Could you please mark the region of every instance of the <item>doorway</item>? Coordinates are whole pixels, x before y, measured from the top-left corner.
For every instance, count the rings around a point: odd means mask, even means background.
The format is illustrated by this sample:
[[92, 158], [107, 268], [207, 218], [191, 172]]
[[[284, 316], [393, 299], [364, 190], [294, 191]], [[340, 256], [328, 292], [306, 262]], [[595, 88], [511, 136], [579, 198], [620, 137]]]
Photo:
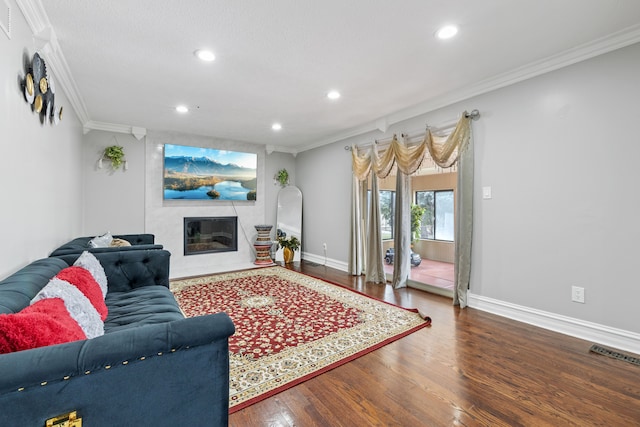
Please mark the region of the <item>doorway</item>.
[[[412, 260], [409, 275], [408, 286], [453, 298], [454, 289], [455, 255], [455, 193], [457, 189], [457, 170], [436, 168], [425, 169], [420, 170], [410, 177], [412, 198], [412, 205], [417, 205], [425, 209], [418, 229], [412, 235]], [[392, 280], [393, 274], [394, 238], [395, 186], [396, 176], [392, 175], [379, 181], [381, 225], [385, 274], [388, 280]]]

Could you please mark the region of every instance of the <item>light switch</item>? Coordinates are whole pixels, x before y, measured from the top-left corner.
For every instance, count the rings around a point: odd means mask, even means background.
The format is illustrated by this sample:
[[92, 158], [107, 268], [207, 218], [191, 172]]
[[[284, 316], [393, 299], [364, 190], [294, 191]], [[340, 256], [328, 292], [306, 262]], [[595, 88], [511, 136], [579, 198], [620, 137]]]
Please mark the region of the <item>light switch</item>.
[[482, 195], [483, 199], [491, 199], [492, 197], [492, 191], [490, 186], [486, 187], [483, 187], [482, 190]]

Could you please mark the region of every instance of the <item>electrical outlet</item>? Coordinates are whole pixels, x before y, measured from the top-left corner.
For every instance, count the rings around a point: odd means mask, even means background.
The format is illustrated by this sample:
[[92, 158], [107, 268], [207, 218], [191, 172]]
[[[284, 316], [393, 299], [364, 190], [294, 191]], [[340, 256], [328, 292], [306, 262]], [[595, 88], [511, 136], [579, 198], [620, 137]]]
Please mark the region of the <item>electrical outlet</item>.
[[575, 302], [581, 303], [585, 304], [585, 291], [584, 287], [572, 286], [572, 301]]
[[323, 243], [323, 249], [326, 253], [327, 249], [327, 244], [325, 243]]

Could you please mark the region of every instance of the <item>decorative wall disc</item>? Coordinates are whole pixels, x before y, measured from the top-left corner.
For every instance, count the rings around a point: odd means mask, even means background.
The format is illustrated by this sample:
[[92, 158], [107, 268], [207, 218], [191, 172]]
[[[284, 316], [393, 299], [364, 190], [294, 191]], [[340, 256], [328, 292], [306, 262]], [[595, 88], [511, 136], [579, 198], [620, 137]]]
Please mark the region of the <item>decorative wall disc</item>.
[[53, 116], [52, 119], [54, 124], [57, 125], [59, 122], [61, 118], [62, 112], [62, 108], [61, 106], [58, 110], [53, 112]]
[[26, 79], [26, 83], [25, 85], [27, 93], [30, 97], [34, 95], [34, 84], [33, 77], [31, 73], [27, 73]]
[[52, 94], [55, 94], [55, 88], [54, 81], [52, 77], [53, 76], [48, 75], [47, 78], [49, 86], [49, 89]]
[[24, 93], [25, 91], [25, 97], [26, 101], [30, 104], [33, 104], [35, 98], [35, 94], [33, 92], [30, 94], [28, 93], [28, 89], [25, 87]]
[[41, 78], [45, 77], [45, 68], [44, 63], [42, 59], [39, 55], [38, 53], [35, 53], [33, 58], [32, 65], [34, 81], [39, 82]]
[[42, 111], [43, 103], [42, 95], [37, 95], [35, 99], [34, 106], [34, 111], [38, 113], [39, 113]]
[[48, 86], [46, 78], [42, 77], [44, 78], [41, 78], [39, 84], [40, 91], [43, 95], [44, 94], [47, 92]]

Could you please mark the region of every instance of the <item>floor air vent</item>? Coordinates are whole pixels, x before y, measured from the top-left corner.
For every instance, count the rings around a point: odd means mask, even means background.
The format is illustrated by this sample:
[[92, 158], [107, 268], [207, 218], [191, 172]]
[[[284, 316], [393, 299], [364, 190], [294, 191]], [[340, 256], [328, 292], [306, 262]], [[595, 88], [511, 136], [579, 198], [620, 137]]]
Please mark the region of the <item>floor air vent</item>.
[[635, 357], [605, 348], [595, 344], [593, 344], [590, 349], [590, 352], [592, 352], [610, 357], [616, 359], [624, 361], [640, 366], [640, 358]]

